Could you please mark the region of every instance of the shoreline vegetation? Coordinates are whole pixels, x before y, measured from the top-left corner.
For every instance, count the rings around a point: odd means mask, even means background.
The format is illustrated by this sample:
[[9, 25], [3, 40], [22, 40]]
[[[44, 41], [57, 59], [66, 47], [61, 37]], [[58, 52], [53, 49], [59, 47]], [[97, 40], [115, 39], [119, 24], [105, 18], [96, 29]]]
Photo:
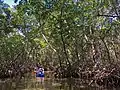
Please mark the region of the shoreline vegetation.
[[[84, 69], [79, 69], [76, 73], [75, 71], [77, 70], [72, 70], [74, 71], [70, 73], [66, 72], [68, 71], [67, 68], [65, 68], [60, 71], [61, 68], [60, 67], [52, 69], [53, 70], [48, 69], [45, 69], [45, 78], [58, 79], [71, 78], [75, 79], [79, 79], [82, 80], [77, 82], [80, 83], [80, 82], [90, 86], [102, 87], [111, 88], [109, 87], [113, 88], [113, 87], [115, 88], [120, 87], [120, 68], [119, 63], [115, 63], [117, 64], [111, 64], [104, 66], [102, 66], [94, 65], [93, 68], [84, 67]], [[3, 79], [12, 78], [10, 79], [14, 78], [18, 78], [21, 79], [25, 77], [25, 74], [30, 73], [31, 76], [35, 76], [35, 72], [33, 75], [34, 67], [31, 67], [31, 65], [28, 66], [23, 68], [12, 69], [9, 68], [8, 71], [6, 68], [6, 72], [0, 72], [0, 78]]]

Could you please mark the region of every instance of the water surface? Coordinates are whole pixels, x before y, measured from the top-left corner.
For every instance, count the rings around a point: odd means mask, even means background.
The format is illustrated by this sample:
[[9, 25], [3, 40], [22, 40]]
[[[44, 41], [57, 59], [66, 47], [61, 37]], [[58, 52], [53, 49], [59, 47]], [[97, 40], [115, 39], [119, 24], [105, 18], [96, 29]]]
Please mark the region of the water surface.
[[17, 79], [9, 79], [1, 80], [0, 83], [0, 90], [120, 90], [120, 89], [106, 89], [94, 87], [92, 87], [85, 85], [85, 83], [84, 84], [80, 82], [85, 82], [83, 81], [82, 81], [78, 79], [59, 79], [45, 78], [44, 82], [40, 82], [39, 80], [34, 77], [25, 77], [27, 78]]

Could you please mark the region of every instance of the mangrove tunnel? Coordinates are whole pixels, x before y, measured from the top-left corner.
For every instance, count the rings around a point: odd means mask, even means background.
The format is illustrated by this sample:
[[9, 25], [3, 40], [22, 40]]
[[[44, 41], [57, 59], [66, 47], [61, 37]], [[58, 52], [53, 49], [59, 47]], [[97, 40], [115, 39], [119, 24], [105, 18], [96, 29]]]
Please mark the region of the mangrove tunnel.
[[[0, 87], [3, 90], [38, 90], [36, 89], [43, 90], [91, 90], [110, 89], [112, 90], [117, 88], [120, 89], [120, 0], [0, 0]], [[36, 67], [41, 67], [44, 71], [44, 81], [42, 84], [36, 80]]]

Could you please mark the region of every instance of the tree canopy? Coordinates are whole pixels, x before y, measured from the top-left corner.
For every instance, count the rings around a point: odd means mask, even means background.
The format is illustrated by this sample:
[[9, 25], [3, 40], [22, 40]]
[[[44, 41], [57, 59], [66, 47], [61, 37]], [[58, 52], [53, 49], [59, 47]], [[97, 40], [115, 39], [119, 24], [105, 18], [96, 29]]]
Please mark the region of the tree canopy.
[[14, 0], [15, 3], [19, 2], [19, 4], [11, 8], [10, 6], [2, 1], [0, 1], [0, 58], [1, 62], [0, 64], [0, 68], [6, 68], [10, 67], [10, 68], [14, 67], [15, 62], [18, 68], [20, 64], [39, 63], [49, 68], [56, 67], [67, 69], [70, 76], [73, 69], [76, 72], [79, 68], [83, 69], [86, 67], [92, 68], [95, 65], [104, 65], [118, 62], [120, 58], [120, 20], [120, 0]]

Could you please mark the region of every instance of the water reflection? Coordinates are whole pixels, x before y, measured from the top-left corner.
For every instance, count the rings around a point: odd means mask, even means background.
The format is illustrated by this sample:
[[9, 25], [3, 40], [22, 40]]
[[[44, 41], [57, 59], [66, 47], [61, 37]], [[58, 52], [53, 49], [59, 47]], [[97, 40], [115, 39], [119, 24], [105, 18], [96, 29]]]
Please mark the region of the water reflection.
[[[93, 87], [83, 86], [85, 85], [80, 83], [81, 81], [77, 79], [78, 80], [68, 79], [60, 79], [62, 80], [58, 79], [60, 80], [56, 79], [55, 80], [51, 79], [45, 79], [44, 82], [40, 82], [38, 79], [31, 77], [33, 78], [28, 77], [30, 78], [17, 79], [11, 80], [11, 79], [0, 81], [0, 90], [104, 90], [102, 89]], [[113, 90], [112, 88], [111, 90]]]

